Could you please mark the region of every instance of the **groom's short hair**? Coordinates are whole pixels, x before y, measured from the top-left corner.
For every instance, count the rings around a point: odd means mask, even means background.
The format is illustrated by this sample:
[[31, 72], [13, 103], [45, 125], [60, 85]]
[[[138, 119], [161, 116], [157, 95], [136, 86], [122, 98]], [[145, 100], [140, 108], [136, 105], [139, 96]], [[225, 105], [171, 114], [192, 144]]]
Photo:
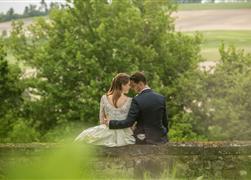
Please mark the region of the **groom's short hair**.
[[143, 72], [137, 72], [135, 73], [130, 76], [130, 80], [138, 84], [140, 82], [144, 82], [142, 83], [147, 84], [147, 81], [145, 76]]

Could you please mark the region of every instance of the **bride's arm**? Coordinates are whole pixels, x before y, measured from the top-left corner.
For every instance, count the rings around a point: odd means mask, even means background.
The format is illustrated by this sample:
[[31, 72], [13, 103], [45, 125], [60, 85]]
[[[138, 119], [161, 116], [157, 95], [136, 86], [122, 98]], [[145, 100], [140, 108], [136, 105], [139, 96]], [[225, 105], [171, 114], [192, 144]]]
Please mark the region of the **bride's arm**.
[[105, 123], [104, 120], [105, 116], [104, 107], [103, 97], [101, 97], [100, 104], [99, 118], [99, 120], [100, 124], [104, 124]]

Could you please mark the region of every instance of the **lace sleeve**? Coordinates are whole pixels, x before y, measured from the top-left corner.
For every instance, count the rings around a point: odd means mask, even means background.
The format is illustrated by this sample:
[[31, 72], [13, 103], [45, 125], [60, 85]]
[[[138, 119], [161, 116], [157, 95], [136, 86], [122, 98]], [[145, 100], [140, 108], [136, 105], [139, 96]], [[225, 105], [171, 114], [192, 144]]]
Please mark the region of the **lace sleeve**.
[[99, 116], [100, 124], [103, 124], [104, 122], [105, 113], [104, 110], [104, 102], [103, 97], [105, 96], [102, 96], [100, 102], [100, 109]]

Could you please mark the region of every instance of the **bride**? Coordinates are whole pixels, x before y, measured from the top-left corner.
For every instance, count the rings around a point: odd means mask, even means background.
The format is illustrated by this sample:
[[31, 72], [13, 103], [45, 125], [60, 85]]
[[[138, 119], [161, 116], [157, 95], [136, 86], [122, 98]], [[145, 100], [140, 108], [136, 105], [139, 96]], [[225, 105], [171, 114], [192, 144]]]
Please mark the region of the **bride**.
[[124, 73], [118, 73], [113, 80], [111, 86], [109, 90], [106, 94], [101, 97], [100, 104], [100, 114], [99, 112], [100, 125], [93, 127], [87, 129], [82, 132], [76, 137], [75, 141], [81, 141], [85, 142], [89, 144], [101, 145], [111, 147], [118, 146], [122, 146], [130, 144], [135, 144], [135, 139], [133, 136], [133, 132], [131, 128], [119, 129], [113, 130], [106, 126], [104, 120], [106, 118], [120, 120], [126, 119], [131, 104], [132, 98], [125, 96], [129, 92], [130, 86], [130, 76]]

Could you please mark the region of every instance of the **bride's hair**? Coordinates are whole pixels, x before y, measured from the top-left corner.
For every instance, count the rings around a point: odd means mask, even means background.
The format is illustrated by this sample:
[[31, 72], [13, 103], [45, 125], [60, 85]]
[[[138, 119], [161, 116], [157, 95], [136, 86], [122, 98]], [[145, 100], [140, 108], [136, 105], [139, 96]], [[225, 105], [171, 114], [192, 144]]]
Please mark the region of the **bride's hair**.
[[124, 73], [120, 73], [116, 75], [113, 79], [110, 87], [106, 95], [108, 95], [106, 96], [112, 95], [112, 101], [115, 107], [118, 108], [117, 106], [117, 102], [120, 97], [122, 93], [122, 85], [126, 85], [130, 80], [130, 76], [128, 74]]

